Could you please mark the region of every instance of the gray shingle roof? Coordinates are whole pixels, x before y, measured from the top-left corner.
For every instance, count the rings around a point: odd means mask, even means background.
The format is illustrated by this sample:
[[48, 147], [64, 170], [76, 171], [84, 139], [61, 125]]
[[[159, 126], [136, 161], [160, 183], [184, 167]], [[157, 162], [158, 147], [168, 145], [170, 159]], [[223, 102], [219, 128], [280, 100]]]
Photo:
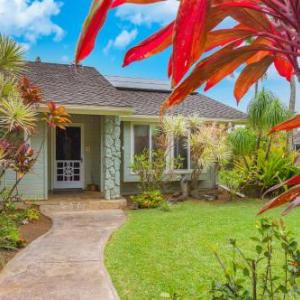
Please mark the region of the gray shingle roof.
[[67, 105], [69, 104], [78, 105], [97, 105], [102, 106], [125, 107], [130, 106], [123, 97], [122, 93], [112, 86], [108, 80], [103, 76], [93, 67], [85, 67], [51, 63], [29, 62], [26, 65], [26, 74], [32, 82], [42, 88], [45, 100], [54, 100], [55, 102]]
[[[104, 78], [94, 67], [77, 67], [68, 65], [48, 63], [28, 62], [27, 65], [26, 74], [33, 83], [41, 87], [43, 91], [45, 100], [52, 100], [65, 105], [87, 105], [100, 106], [123, 107], [132, 107], [137, 115], [144, 115], [155, 116], [159, 115], [160, 105], [166, 98], [169, 92], [168, 85], [166, 82], [150, 80], [144, 80], [129, 78], [122, 78], [117, 76]], [[180, 105], [169, 111], [173, 113], [187, 115], [196, 114], [200, 117], [211, 119], [245, 119], [246, 115], [238, 110], [200, 94], [192, 94]]]

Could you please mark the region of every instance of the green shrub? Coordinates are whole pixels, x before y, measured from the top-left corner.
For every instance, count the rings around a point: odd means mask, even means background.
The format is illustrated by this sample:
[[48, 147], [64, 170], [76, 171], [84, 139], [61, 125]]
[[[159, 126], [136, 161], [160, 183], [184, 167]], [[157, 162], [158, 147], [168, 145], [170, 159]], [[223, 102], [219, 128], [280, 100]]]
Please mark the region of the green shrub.
[[219, 171], [219, 179], [220, 183], [224, 185], [228, 188], [229, 188], [230, 192], [232, 198], [235, 197], [236, 193], [240, 191], [240, 188], [244, 181], [244, 179], [238, 171], [233, 169], [234, 170], [223, 170]]
[[148, 191], [142, 192], [142, 193], [131, 197], [131, 200], [138, 205], [139, 208], [155, 208], [160, 206], [165, 200], [163, 196], [159, 190], [155, 190], [153, 191]]
[[229, 241], [232, 248], [232, 259], [229, 261], [225, 260], [215, 251], [216, 258], [224, 275], [223, 281], [218, 281], [214, 280], [210, 291], [213, 300], [224, 300], [231, 299], [250, 300], [254, 299], [258, 300], [271, 299], [299, 299], [300, 292], [299, 288], [300, 266], [300, 252], [298, 243], [285, 226], [282, 220], [278, 221], [273, 221], [269, 219], [262, 219], [257, 224], [258, 235], [250, 239], [255, 242], [252, 253], [250, 255], [238, 246], [237, 240], [232, 239]]
[[16, 223], [13, 221], [8, 217], [1, 213], [0, 218], [0, 249], [4, 249], [8, 250], [15, 249], [21, 246], [20, 238], [18, 229]]
[[160, 205], [159, 207], [160, 209], [161, 210], [165, 212], [170, 212], [171, 210], [171, 206], [167, 201], [163, 201]]
[[24, 219], [28, 220], [29, 222], [38, 220], [40, 217], [40, 212], [35, 208], [27, 208], [24, 212]]

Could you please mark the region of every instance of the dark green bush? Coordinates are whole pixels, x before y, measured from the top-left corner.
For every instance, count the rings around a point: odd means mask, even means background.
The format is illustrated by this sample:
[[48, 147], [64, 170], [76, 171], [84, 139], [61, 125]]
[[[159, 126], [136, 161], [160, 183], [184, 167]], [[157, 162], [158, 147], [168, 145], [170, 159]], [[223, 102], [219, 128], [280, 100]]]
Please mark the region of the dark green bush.
[[134, 204], [135, 202], [139, 208], [155, 208], [160, 206], [165, 200], [163, 196], [159, 190], [156, 190], [152, 191], [145, 191], [140, 194], [130, 197]]

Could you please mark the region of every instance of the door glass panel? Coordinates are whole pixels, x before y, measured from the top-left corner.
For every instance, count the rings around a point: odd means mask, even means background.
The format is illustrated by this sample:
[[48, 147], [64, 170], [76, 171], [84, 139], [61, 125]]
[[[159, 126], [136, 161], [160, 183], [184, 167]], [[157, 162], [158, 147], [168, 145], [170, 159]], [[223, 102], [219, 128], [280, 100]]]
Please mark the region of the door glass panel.
[[67, 160], [81, 160], [81, 128], [79, 127], [68, 127], [64, 130], [59, 128], [56, 129], [56, 160], [62, 161]]

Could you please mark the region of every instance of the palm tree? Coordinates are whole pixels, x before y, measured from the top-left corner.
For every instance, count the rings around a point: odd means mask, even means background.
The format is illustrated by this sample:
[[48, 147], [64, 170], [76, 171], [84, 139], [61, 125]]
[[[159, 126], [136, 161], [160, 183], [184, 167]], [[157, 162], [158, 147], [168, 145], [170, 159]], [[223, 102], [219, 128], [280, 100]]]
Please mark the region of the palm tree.
[[[287, 110], [278, 98], [277, 98], [269, 91], [262, 89], [257, 95], [250, 103], [248, 107], [248, 118], [249, 126], [256, 132], [257, 136], [255, 151], [255, 155], [254, 162], [256, 162], [258, 155], [258, 151], [260, 147], [262, 136], [270, 129], [275, 125], [287, 119], [288, 115], [288, 111]], [[272, 139], [269, 139], [268, 149], [271, 145]], [[268, 157], [269, 150], [267, 151], [266, 158]]]
[[255, 150], [256, 144], [256, 136], [254, 131], [249, 128], [238, 128], [230, 133], [228, 136], [228, 140], [232, 148], [233, 154], [241, 157], [242, 158], [246, 168], [249, 170], [250, 168], [247, 159], [247, 157], [252, 156]]

